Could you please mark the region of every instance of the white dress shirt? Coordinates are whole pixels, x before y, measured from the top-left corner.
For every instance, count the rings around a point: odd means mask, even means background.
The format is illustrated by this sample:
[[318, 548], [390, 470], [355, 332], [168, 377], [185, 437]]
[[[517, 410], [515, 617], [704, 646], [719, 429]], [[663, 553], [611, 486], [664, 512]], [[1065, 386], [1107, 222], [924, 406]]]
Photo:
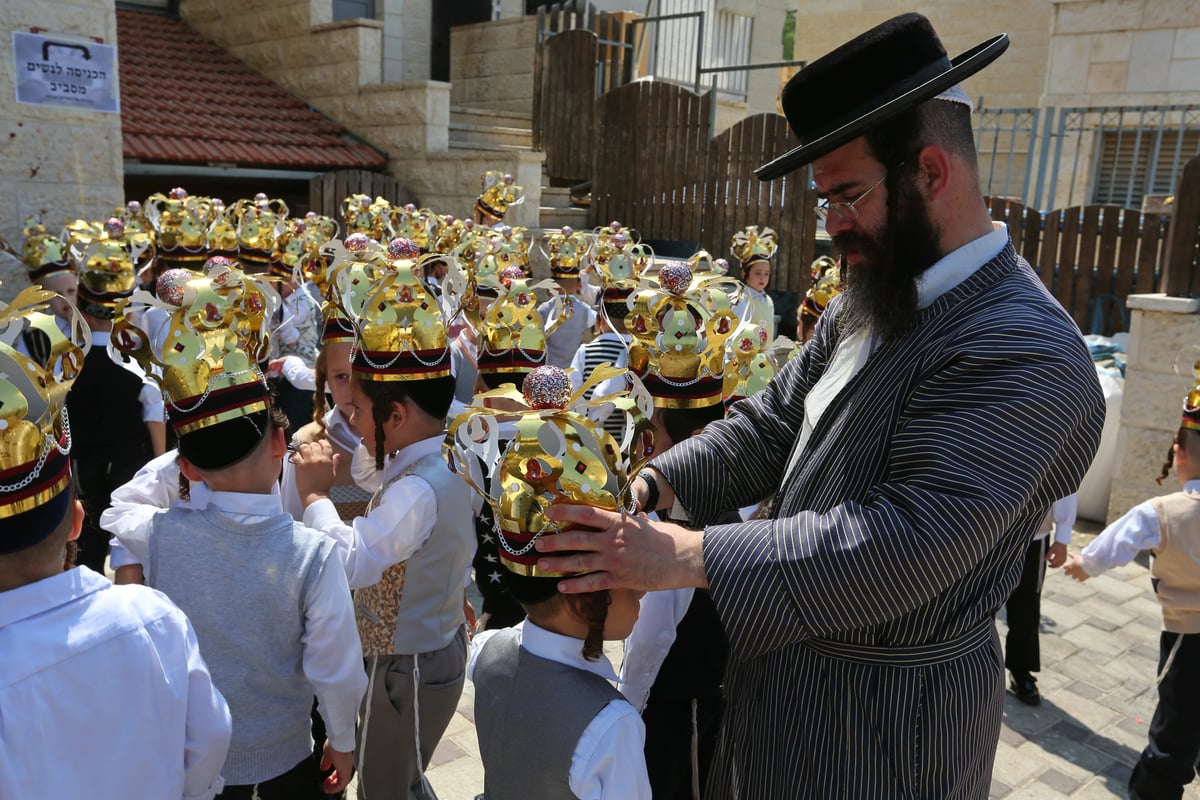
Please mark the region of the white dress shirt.
[[[639, 715], [626, 700], [616, 699], [607, 704], [585, 728], [574, 749], [568, 778], [569, 788], [580, 800], [651, 800], [651, 791], [645, 764], [645, 727]], [[551, 632], [536, 625], [527, 618], [515, 627], [520, 645], [533, 655], [597, 675], [611, 682], [618, 680], [610, 661], [603, 655], [593, 663], [582, 656], [582, 640]], [[467, 677], [472, 680], [477, 658], [482, 647], [498, 630], [479, 633], [473, 638], [467, 668]]]
[[381, 485], [386, 486], [382, 498], [366, 516], [356, 518], [350, 526], [342, 522], [331, 500], [324, 498], [313, 503], [303, 512], [303, 522], [307, 526], [323, 532], [335, 540], [352, 590], [377, 584], [386, 569], [408, 559], [422, 547], [432, 533], [437, 517], [437, 499], [430, 484], [418, 475], [398, 476], [426, 455], [440, 452], [444, 436], [438, 435], [414, 443], [400, 450], [386, 462], [381, 475]]
[[[784, 477], [790, 475], [821, 417], [841, 391], [860, 370], [880, 343], [878, 335], [868, 327], [863, 327], [840, 339], [824, 372], [806, 396], [804, 422]], [[972, 275], [1001, 252], [1009, 240], [1007, 228], [1003, 223], [993, 223], [993, 230], [951, 252], [923, 272], [917, 279], [918, 309], [924, 309]]]
[[[338, 408], [334, 407], [327, 412], [324, 418], [326, 434], [330, 441], [342, 449], [352, 454], [352, 476], [354, 466], [369, 467], [371, 474], [375, 472], [373, 461], [360, 444], [361, 438], [351, 430], [347, 421]], [[303, 521], [304, 506], [295, 483], [295, 469], [290, 459], [285, 458], [283, 463], [280, 484], [280, 492], [283, 509], [298, 521]], [[378, 478], [360, 485], [365, 491], [374, 492], [378, 487]], [[358, 457], [359, 450], [368, 457], [366, 461], [361, 461]]]
[[[87, 798], [91, 800], [123, 800], [127, 798], [212, 798], [224, 785], [219, 775], [230, 743], [231, 719], [225, 700], [213, 685], [188, 619], [162, 593], [140, 586], [115, 586], [89, 569], [77, 568], [0, 594], [0, 798]], [[87, 683], [87, 691], [77, 691], [81, 680]]]
[[[1143, 550], [1152, 550], [1160, 546], [1161, 530], [1157, 514], [1152, 503], [1147, 501], [1134, 507], [1114, 523], [1105, 528], [1081, 553], [1083, 570], [1090, 576], [1095, 576], [1112, 568], [1129, 563]], [[1186, 481], [1183, 491], [1189, 494], [1200, 494], [1200, 479]]]
[[1053, 537], [1052, 542], [1056, 544], [1060, 543], [1069, 546], [1071, 539], [1072, 529], [1077, 517], [1078, 499], [1077, 494], [1071, 494], [1055, 502], [1052, 506], [1050, 513], [1052, 520], [1052, 530], [1044, 533], [1040, 532], [1035, 535], [1034, 540], [1045, 538], [1052, 533]]
[[137, 531], [145, 529], [154, 513], [171, 507], [177, 503], [184, 508], [202, 509], [208, 506], [209, 492], [207, 486], [199, 481], [190, 486], [190, 501], [180, 501], [178, 491], [180, 471], [176, 460], [179, 451], [172, 449], [146, 463], [131, 480], [112, 492], [109, 507], [101, 515], [100, 526], [113, 535], [110, 541], [110, 565], [115, 571], [118, 567], [142, 563], [121, 544], [121, 536], [135, 536]]
[[314, 368], [303, 361], [298, 355], [286, 355], [283, 359], [279, 374], [295, 388], [304, 391], [315, 391], [316, 385]]

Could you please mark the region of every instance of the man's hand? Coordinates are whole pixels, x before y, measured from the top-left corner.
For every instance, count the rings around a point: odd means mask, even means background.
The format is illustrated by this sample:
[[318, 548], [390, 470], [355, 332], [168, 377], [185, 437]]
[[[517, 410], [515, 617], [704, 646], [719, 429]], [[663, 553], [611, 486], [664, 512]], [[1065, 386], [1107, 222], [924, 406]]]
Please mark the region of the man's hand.
[[353, 759], [353, 753], [334, 750], [327, 738], [324, 747], [320, 767], [323, 772], [331, 767], [335, 770], [325, 778], [322, 791], [326, 794], [335, 794], [342, 791], [348, 786], [354, 770]]
[[1057, 568], [1063, 565], [1067, 558], [1067, 547], [1065, 543], [1059, 542], [1054, 542], [1047, 551], [1046, 559], [1048, 566], [1052, 568]]
[[[555, 572], [589, 573], [560, 582], [559, 590], [565, 593], [580, 593], [612, 588], [629, 588], [649, 591], [685, 587], [708, 588], [703, 559], [703, 533], [686, 529], [674, 524], [652, 521], [644, 515], [632, 515], [583, 506], [562, 504], [554, 506], [547, 512], [553, 520], [592, 530], [574, 530], [539, 538], [535, 545], [538, 551], [549, 556], [538, 560], [539, 568]], [[551, 555], [575, 550], [570, 555]]]
[[1070, 553], [1067, 558], [1067, 562], [1064, 570], [1069, 577], [1081, 582], [1085, 581], [1091, 576], [1083, 569], [1081, 556], [1076, 553]]
[[332, 446], [326, 439], [310, 443], [301, 444], [288, 456], [294, 467], [294, 474], [297, 491], [305, 508], [320, 499], [327, 498], [335, 480], [338, 458], [333, 452]]

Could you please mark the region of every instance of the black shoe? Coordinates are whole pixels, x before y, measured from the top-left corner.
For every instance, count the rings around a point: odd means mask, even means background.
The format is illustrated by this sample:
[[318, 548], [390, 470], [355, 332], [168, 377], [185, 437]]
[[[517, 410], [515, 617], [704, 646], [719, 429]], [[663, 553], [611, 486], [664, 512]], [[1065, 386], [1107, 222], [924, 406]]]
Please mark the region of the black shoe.
[[1024, 704], [1031, 706], [1038, 706], [1041, 702], [1041, 697], [1036, 685], [1036, 680], [1029, 672], [1011, 672], [1010, 688], [1018, 700]]

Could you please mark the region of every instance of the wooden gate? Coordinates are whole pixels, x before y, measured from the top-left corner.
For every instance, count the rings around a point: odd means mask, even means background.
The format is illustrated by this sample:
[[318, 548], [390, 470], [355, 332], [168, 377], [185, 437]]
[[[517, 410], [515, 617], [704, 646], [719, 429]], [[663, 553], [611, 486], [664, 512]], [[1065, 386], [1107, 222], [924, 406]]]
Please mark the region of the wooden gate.
[[587, 30], [577, 29], [558, 34], [546, 40], [541, 50], [540, 68], [540, 86], [535, 96], [533, 127], [534, 148], [546, 152], [545, 170], [552, 179], [581, 182], [591, 178], [594, 121], [596, 98], [597, 43], [595, 34]]
[[413, 200], [413, 195], [394, 178], [386, 174], [361, 170], [339, 170], [325, 173], [309, 180], [309, 210], [342, 221], [342, 200], [353, 194], [366, 194], [373, 198], [382, 197], [394, 205], [402, 205]]
[[748, 225], [770, 226], [778, 232], [780, 249], [775, 260], [774, 287], [786, 291], [805, 291], [810, 283], [809, 267], [815, 248], [815, 197], [804, 170], [779, 181], [761, 182], [752, 174], [754, 169], [791, 148], [786, 120], [780, 115], [762, 114], [749, 117], [711, 140], [711, 105], [709, 93], [698, 95], [685, 88], [661, 81], [631, 83], [606, 94], [600, 102], [593, 186], [592, 221], [595, 225], [617, 219], [636, 229], [646, 239], [697, 241], [716, 257], [728, 257], [733, 234]]
[[1200, 155], [1187, 162], [1175, 191], [1175, 206], [1169, 247], [1163, 273], [1161, 291], [1173, 296], [1197, 296], [1200, 292]]
[[993, 219], [1006, 223], [1017, 251], [1033, 266], [1048, 289], [1075, 320], [1083, 332], [1106, 334], [1128, 329], [1123, 308], [1128, 295], [1155, 291], [1164, 261], [1168, 219], [1159, 215], [1143, 214], [1139, 210], [1112, 205], [1096, 205], [1056, 210], [1044, 213], [1003, 198], [992, 198], [988, 201]]

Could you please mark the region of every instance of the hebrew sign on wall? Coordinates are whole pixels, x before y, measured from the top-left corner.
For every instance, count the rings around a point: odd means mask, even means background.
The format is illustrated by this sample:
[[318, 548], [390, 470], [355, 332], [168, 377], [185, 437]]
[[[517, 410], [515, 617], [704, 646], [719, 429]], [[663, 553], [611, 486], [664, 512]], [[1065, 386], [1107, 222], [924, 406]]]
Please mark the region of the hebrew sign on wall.
[[99, 112], [120, 113], [116, 71], [117, 51], [115, 46], [42, 34], [13, 31], [13, 42], [16, 100], [20, 104], [69, 106], [75, 108], [89, 108]]

